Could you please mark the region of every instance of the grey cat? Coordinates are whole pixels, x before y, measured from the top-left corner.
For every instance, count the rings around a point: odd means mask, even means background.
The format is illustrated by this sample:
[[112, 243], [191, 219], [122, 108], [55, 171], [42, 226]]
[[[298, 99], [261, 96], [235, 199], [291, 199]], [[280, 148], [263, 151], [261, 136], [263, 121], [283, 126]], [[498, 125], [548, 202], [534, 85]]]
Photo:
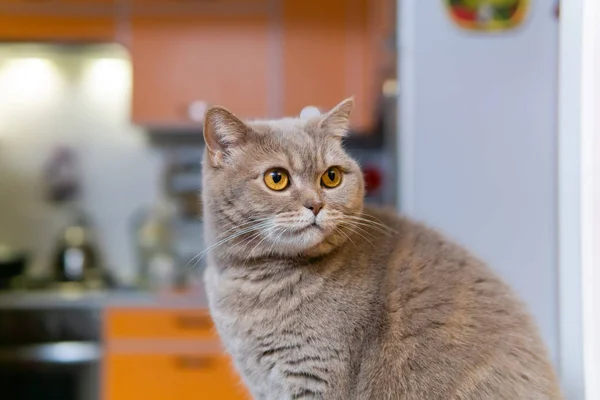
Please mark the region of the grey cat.
[[513, 294], [482, 262], [434, 231], [390, 212], [363, 206], [364, 184], [359, 165], [344, 151], [341, 141], [347, 130], [353, 100], [349, 98], [324, 115], [302, 119], [244, 122], [223, 108], [211, 108], [206, 114], [204, 130], [206, 150], [203, 166], [203, 196], [208, 262], [205, 278], [212, 316], [222, 339], [246, 385], [255, 399], [416, 399], [561, 399], [561, 394], [545, 348], [529, 315]]

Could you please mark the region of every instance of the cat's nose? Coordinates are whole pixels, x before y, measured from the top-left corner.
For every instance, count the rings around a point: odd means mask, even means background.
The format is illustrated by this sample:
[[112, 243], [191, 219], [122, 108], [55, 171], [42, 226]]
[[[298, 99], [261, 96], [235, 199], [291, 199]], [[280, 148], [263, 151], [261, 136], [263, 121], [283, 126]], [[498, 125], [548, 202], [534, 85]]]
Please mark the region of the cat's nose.
[[318, 201], [308, 200], [304, 205], [307, 209], [311, 210], [314, 215], [316, 216], [320, 211], [323, 207], [323, 206], [322, 202]]

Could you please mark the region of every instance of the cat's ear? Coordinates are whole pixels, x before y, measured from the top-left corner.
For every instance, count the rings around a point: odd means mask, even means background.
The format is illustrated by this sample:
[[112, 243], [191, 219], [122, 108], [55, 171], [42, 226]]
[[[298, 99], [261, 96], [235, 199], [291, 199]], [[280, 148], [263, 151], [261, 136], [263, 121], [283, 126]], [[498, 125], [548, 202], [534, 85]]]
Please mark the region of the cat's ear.
[[346, 136], [349, 128], [349, 122], [350, 116], [354, 103], [354, 98], [350, 97], [342, 101], [324, 116], [319, 124], [319, 127], [324, 130], [330, 135], [340, 139]]
[[235, 146], [240, 144], [245, 138], [250, 128], [243, 122], [229, 111], [221, 107], [212, 107], [205, 113], [203, 135], [212, 166], [218, 166], [222, 165], [223, 161]]

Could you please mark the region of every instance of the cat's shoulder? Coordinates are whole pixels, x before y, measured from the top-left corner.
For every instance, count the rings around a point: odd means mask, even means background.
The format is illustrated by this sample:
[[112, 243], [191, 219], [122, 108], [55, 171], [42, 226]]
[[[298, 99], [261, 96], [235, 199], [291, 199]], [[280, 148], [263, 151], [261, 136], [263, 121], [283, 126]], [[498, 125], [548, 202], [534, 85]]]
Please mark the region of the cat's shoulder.
[[439, 254], [443, 254], [454, 257], [467, 258], [475, 262], [479, 262], [479, 260], [462, 246], [437, 229], [422, 222], [401, 214], [391, 207], [375, 207], [370, 206], [365, 207], [364, 214], [369, 218], [387, 226], [393, 234], [392, 235], [396, 240], [396, 247], [410, 247], [412, 251], [419, 253], [423, 252], [430, 255]]
[[366, 206], [363, 213], [367, 218], [385, 225], [399, 234], [404, 233], [418, 233], [419, 235], [434, 236], [438, 238], [442, 238], [442, 233], [422, 222], [401, 214], [396, 210], [389, 206], [378, 207], [370, 206]]

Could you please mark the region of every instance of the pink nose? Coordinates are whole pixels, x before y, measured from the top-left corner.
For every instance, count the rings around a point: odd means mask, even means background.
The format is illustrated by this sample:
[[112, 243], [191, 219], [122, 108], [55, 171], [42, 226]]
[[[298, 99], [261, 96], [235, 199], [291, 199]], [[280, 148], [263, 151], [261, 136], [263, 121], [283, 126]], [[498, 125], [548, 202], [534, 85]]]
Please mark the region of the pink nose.
[[314, 215], [317, 216], [321, 209], [322, 209], [323, 205], [320, 201], [309, 201], [304, 204], [304, 205], [307, 209], [311, 210]]

